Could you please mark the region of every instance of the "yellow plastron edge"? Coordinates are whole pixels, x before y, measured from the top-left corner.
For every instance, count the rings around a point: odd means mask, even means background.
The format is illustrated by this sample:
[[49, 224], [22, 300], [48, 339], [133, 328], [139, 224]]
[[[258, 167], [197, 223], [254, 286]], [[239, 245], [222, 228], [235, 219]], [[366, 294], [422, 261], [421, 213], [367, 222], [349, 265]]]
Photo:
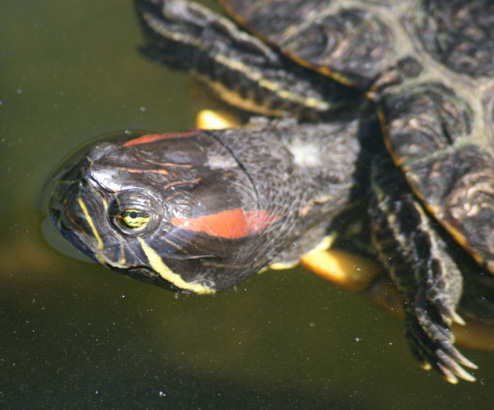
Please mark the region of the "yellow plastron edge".
[[367, 289], [370, 283], [377, 275], [381, 273], [381, 269], [379, 265], [367, 259], [342, 251], [329, 249], [333, 241], [333, 237], [327, 237], [314, 249], [303, 256], [300, 261], [301, 265], [325, 279], [343, 288], [356, 292], [361, 292]]
[[229, 113], [210, 110], [205, 109], [199, 112], [196, 119], [196, 123], [197, 127], [204, 129], [219, 129], [234, 128], [239, 126], [239, 120]]

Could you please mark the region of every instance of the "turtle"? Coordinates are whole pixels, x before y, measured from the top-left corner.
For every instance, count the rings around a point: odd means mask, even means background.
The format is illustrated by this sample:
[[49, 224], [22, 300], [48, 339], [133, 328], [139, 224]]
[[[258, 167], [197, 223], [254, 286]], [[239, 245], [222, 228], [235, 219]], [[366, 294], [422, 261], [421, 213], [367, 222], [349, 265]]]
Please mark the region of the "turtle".
[[152, 133], [97, 144], [62, 169], [50, 206], [51, 217], [64, 236], [96, 261], [132, 277], [177, 291], [206, 294], [226, 289], [269, 267], [284, 268], [325, 251], [332, 242], [328, 233], [357, 209], [365, 229], [338, 241], [354, 245], [358, 236], [371, 244], [370, 250], [397, 288], [402, 304], [406, 334], [412, 352], [424, 368], [432, 368], [450, 382], [475, 379], [466, 369], [477, 367], [457, 350], [451, 326], [474, 320], [494, 324], [494, 233], [494, 160], [492, 152], [494, 93], [494, 5], [486, 0], [251, 0], [220, 0], [230, 18], [187, 0], [136, 0], [136, 9], [146, 40], [142, 53], [174, 69], [190, 71], [229, 104], [260, 116], [239, 129], [215, 130], [194, 129], [177, 133]]

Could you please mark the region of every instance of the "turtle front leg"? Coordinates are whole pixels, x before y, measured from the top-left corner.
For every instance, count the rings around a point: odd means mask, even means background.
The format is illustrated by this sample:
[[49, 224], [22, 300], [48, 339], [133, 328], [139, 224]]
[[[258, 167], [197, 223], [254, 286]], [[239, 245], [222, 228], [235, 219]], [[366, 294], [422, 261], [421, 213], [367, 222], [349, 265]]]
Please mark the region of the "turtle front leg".
[[461, 272], [451, 256], [451, 245], [447, 242], [440, 226], [428, 215], [406, 184], [400, 172], [395, 167], [388, 157], [375, 160], [372, 167], [371, 180], [374, 196], [369, 207], [372, 221], [372, 241], [378, 252], [380, 260], [388, 270], [400, 293], [403, 303], [405, 318], [406, 333], [412, 352], [426, 370], [432, 368], [441, 373], [448, 382], [456, 384], [459, 378], [469, 381], [476, 379], [463, 368], [477, 368], [474, 364], [464, 357], [454, 346], [455, 338], [450, 327], [453, 322], [464, 324], [463, 320], [456, 312], [463, 286]]

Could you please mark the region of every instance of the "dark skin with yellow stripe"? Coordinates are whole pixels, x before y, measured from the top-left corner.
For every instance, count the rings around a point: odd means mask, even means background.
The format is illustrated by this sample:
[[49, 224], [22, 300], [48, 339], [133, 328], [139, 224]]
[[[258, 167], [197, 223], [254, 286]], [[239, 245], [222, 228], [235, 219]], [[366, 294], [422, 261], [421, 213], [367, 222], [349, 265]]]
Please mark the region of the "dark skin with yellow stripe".
[[[238, 130], [212, 131], [195, 130], [172, 134], [147, 134], [136, 138], [96, 145], [66, 169], [52, 199], [51, 214], [59, 229], [73, 243], [97, 261], [130, 276], [179, 291], [206, 294], [230, 287], [269, 266], [290, 266], [322, 244], [333, 223], [345, 219], [347, 214], [340, 215], [356, 198], [365, 210], [360, 214], [369, 236], [359, 235], [360, 242], [373, 243], [373, 249], [364, 250], [380, 260], [399, 291], [403, 306], [407, 336], [412, 352], [424, 368], [433, 368], [454, 384], [458, 379], [475, 380], [465, 369], [476, 367], [456, 350], [451, 325], [477, 321], [491, 328], [494, 322], [491, 234], [492, 159], [485, 147], [494, 92], [488, 85], [493, 65], [491, 49], [493, 36], [481, 37], [494, 27], [488, 2], [481, 0], [471, 2], [431, 0], [420, 4], [412, 1], [352, 2], [355, 7], [348, 7], [344, 0], [302, 2], [294, 0], [223, 1], [236, 19], [259, 34], [259, 38], [244, 32], [228, 20], [185, 0], [136, 0], [137, 10], [147, 40], [141, 50], [148, 56], [173, 68], [189, 71], [226, 101], [240, 109], [267, 116], [292, 116], [295, 120], [257, 120]], [[450, 41], [453, 46], [434, 49], [434, 45]], [[341, 246], [354, 246], [358, 241], [353, 237]], [[373, 103], [378, 107], [379, 122], [375, 117]]]

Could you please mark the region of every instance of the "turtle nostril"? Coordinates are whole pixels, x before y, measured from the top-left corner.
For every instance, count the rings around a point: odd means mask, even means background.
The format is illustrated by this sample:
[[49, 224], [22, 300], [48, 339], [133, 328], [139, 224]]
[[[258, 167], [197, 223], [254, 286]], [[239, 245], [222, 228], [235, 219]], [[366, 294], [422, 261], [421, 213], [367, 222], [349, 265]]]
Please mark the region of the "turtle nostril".
[[86, 187], [88, 186], [88, 182], [87, 178], [84, 177], [82, 171], [79, 171], [77, 174], [76, 179], [80, 181], [79, 182], [82, 187]]

